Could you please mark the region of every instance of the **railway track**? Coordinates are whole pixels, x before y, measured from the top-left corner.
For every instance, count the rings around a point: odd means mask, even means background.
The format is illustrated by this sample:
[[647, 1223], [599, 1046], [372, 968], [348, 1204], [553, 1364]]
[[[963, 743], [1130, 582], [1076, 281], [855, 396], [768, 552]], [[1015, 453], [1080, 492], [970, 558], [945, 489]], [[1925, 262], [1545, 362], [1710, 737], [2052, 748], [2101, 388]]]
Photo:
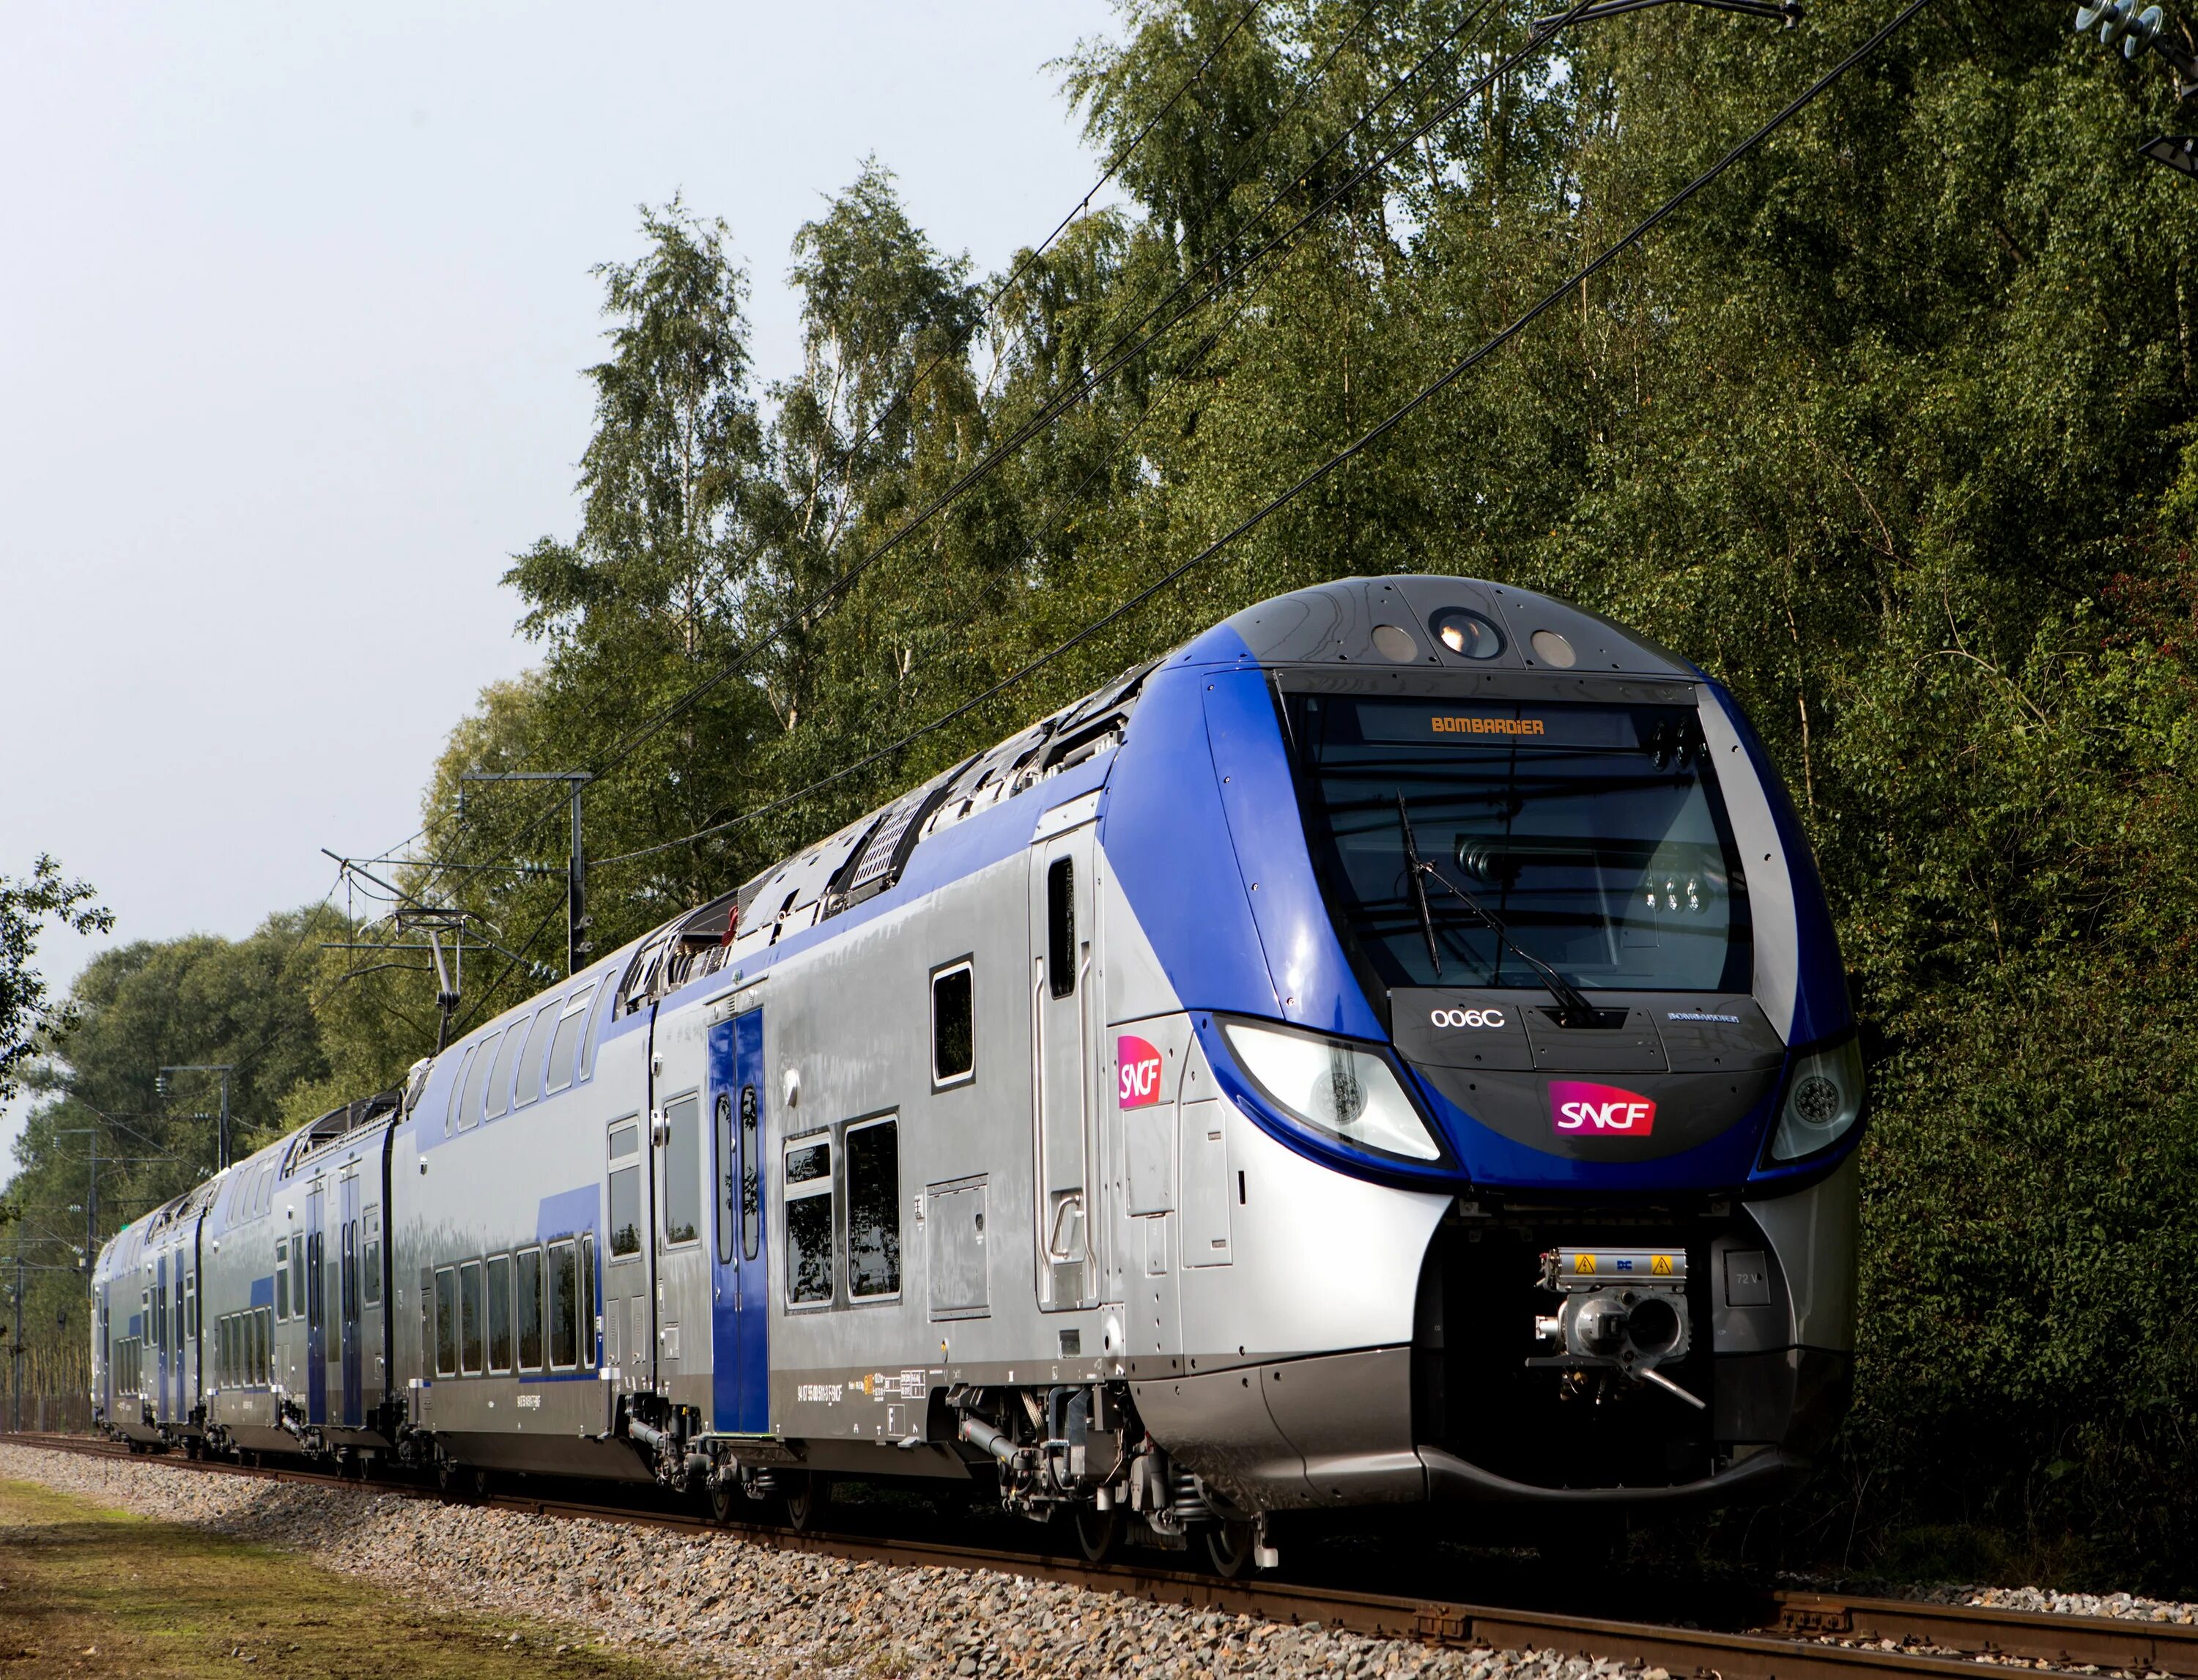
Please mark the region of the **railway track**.
[[[1980, 1667], [2198, 1677], [2198, 1625], [1928, 1603], [1842, 1594], [1767, 1591], [1744, 1607], [1747, 1625], [1718, 1631], [1262, 1580], [1231, 1580], [1129, 1562], [1096, 1566], [1044, 1554], [927, 1541], [743, 1524], [718, 1525], [699, 1516], [493, 1491], [461, 1502], [557, 1519], [586, 1518], [709, 1535], [730, 1535], [780, 1549], [893, 1565], [987, 1570], [1103, 1591], [1141, 1601], [1454, 1647], [1544, 1651], [1665, 1668], [1672, 1674], [1742, 1680], [1852, 1680], [1858, 1676], [1976, 1677]], [[171, 1468], [442, 1501], [448, 1496], [414, 1483], [359, 1479], [317, 1470], [160, 1456]], [[119, 1445], [78, 1436], [0, 1433], [0, 1442], [91, 1456], [133, 1457]]]

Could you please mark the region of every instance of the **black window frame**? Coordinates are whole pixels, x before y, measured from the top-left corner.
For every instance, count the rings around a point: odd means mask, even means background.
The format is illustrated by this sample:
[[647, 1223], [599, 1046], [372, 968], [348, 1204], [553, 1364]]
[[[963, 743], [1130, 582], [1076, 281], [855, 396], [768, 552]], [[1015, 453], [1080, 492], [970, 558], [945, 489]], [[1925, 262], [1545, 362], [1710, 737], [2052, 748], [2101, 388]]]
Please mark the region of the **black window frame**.
[[434, 1375], [438, 1378], [455, 1378], [459, 1373], [459, 1344], [456, 1267], [446, 1266], [435, 1269], [433, 1275], [434, 1296], [433, 1318]]
[[[974, 953], [968, 953], [933, 967], [929, 973], [931, 1090], [935, 1092], [974, 1085], [977, 1063], [974, 983]], [[966, 1066], [957, 1072], [942, 1072], [942, 1022], [940, 990], [942, 984], [958, 976], [967, 977]]]
[[1050, 860], [1046, 871], [1047, 982], [1050, 996], [1055, 1001], [1063, 1000], [1076, 995], [1078, 977], [1074, 869], [1074, 857], [1064, 854]]
[[[476, 1258], [463, 1261], [457, 1265], [460, 1346], [459, 1374], [468, 1377], [485, 1375], [486, 1340], [484, 1319], [483, 1262]], [[468, 1299], [469, 1277], [472, 1284], [470, 1305]]]
[[[782, 1148], [782, 1195], [786, 1223], [784, 1292], [787, 1311], [802, 1312], [829, 1310], [839, 1302], [838, 1250], [838, 1152], [835, 1129], [827, 1127], [785, 1140]], [[797, 1211], [820, 1199], [825, 1206], [826, 1229], [821, 1247], [802, 1247], [796, 1241]], [[788, 1170], [795, 1154], [819, 1148], [826, 1151], [825, 1171], [817, 1177], [794, 1182]], [[822, 1253], [823, 1293], [801, 1293], [796, 1274], [797, 1259]], [[805, 1224], [811, 1217], [805, 1212], [800, 1217]]]
[[[842, 1268], [850, 1305], [869, 1305], [899, 1301], [905, 1290], [905, 1270], [901, 1229], [900, 1189], [902, 1176], [897, 1110], [846, 1122], [840, 1129], [840, 1173], [845, 1184], [844, 1213], [837, 1221], [841, 1231]], [[893, 1182], [885, 1201], [892, 1214], [890, 1227], [881, 1227], [889, 1254], [892, 1282], [890, 1289], [858, 1290], [856, 1254], [857, 1140], [883, 1132], [892, 1139]]]
[[[545, 1318], [547, 1322], [550, 1368], [553, 1372], [579, 1369], [577, 1312], [579, 1293], [577, 1241], [568, 1237], [545, 1244]], [[560, 1264], [571, 1269], [571, 1280], [560, 1311], [557, 1285]], [[561, 1328], [573, 1338], [570, 1357], [561, 1361], [558, 1357], [558, 1333]]]
[[[514, 1328], [515, 1367], [519, 1375], [538, 1374], [548, 1369], [544, 1322], [543, 1246], [535, 1243], [514, 1253], [513, 1282], [516, 1312]], [[532, 1363], [528, 1358], [526, 1346], [530, 1330], [534, 1346]]]

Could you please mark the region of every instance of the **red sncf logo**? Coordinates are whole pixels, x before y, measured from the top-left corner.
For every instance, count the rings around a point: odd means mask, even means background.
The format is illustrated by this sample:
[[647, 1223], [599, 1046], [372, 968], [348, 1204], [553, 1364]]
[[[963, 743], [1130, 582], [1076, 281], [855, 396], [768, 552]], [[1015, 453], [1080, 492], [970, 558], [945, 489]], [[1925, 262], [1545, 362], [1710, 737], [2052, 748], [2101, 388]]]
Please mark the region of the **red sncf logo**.
[[1148, 1106], [1160, 1101], [1161, 1055], [1157, 1049], [1141, 1038], [1125, 1034], [1118, 1038], [1119, 1105], [1122, 1109]]
[[1625, 1089], [1583, 1081], [1552, 1080], [1550, 1091], [1554, 1131], [1568, 1135], [1612, 1135], [1643, 1138], [1652, 1134], [1656, 1106], [1653, 1100]]

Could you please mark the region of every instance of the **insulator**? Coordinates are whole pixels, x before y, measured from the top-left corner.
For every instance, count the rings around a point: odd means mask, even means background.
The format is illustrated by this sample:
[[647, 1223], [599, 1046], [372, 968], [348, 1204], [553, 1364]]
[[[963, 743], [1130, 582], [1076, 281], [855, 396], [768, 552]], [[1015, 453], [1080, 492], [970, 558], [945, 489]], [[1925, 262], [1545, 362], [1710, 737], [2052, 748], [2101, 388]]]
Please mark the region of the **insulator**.
[[2155, 5], [2149, 8], [2136, 18], [2122, 41], [2122, 49], [2125, 59], [2135, 59], [2140, 52], [2152, 44], [2164, 26], [2164, 15], [2160, 8]]

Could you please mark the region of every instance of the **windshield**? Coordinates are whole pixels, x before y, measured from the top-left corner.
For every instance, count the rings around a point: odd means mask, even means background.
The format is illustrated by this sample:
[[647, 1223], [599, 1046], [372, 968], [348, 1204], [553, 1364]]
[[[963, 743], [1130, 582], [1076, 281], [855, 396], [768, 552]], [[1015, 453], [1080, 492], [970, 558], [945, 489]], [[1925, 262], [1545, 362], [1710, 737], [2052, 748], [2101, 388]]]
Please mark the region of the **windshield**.
[[[1686, 706], [1463, 703], [1294, 694], [1285, 697], [1309, 844], [1339, 927], [1387, 985], [1547, 988], [1529, 956], [1583, 990], [1747, 991], [1752, 971], [1746, 889], [1694, 710]], [[1417, 892], [1407, 856], [1420, 859]]]

